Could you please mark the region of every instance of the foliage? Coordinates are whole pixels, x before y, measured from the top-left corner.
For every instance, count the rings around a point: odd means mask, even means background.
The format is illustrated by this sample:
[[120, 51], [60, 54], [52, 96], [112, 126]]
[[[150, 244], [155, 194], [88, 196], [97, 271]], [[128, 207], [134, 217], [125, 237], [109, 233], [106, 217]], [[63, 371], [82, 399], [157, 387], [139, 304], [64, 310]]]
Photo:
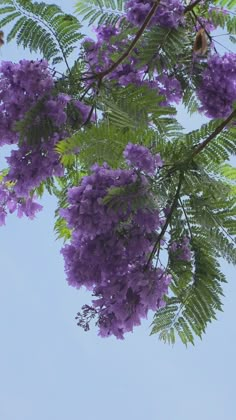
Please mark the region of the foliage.
[[[236, 156], [236, 110], [232, 103], [232, 113], [220, 119], [213, 118], [196, 130], [186, 133], [176, 119], [176, 110], [169, 81], [173, 80], [180, 86], [182, 103], [188, 113], [199, 112], [200, 102], [198, 93], [203, 73], [208, 65], [208, 57], [216, 53], [212, 44], [214, 32], [207, 35], [207, 52], [201, 56], [193, 56], [193, 47], [199, 23], [214, 25], [228, 31], [231, 42], [235, 42], [236, 18], [231, 12], [236, 6], [236, 0], [215, 0], [206, 5], [199, 2], [184, 13], [185, 23], [174, 28], [156, 25], [146, 26], [140, 35], [125, 19], [125, 2], [118, 0], [79, 0], [75, 7], [76, 14], [90, 25], [113, 27], [114, 31], [107, 42], [118, 46], [110, 58], [102, 49], [102, 70], [91, 73], [87, 67], [86, 48], [82, 48], [78, 59], [70, 69], [67, 59], [82, 37], [80, 32], [81, 26], [76, 17], [66, 14], [58, 6], [24, 0], [0, 0], [0, 28], [12, 23], [7, 38], [8, 43], [15, 38], [17, 44], [34, 51], [39, 51], [43, 57], [55, 64], [61, 62], [65, 65], [65, 73], [57, 79], [51, 94], [55, 96], [61, 92], [69, 96], [64, 111], [66, 116], [59, 127], [52, 118], [45, 118], [43, 112], [45, 98], [41, 98], [19, 119], [15, 118], [12, 129], [19, 133], [19, 148], [24, 146], [27, 150], [24, 162], [28, 159], [27, 169], [32, 162], [31, 153], [42, 141], [48, 145], [54, 132], [59, 132], [54, 151], [64, 170], [62, 177], [56, 174], [39, 182], [30, 193], [41, 197], [46, 190], [58, 198], [55, 227], [56, 236], [69, 242], [77, 229], [68, 226], [61, 210], [68, 211], [68, 191], [89, 179], [92, 164], [99, 164], [101, 168], [105, 161], [111, 171], [120, 170], [121, 176], [128, 167], [123, 153], [128, 143], [145, 146], [154, 155], [159, 153], [164, 163], [153, 175], [143, 174], [142, 168], [134, 167], [132, 171], [146, 181], [149, 186], [144, 194], [139, 196], [137, 183], [113, 186], [102, 199], [102, 205], [111, 211], [126, 211], [134, 195], [130, 212], [158, 209], [163, 218], [158, 231], [152, 232], [155, 244], [143, 269], [156, 268], [160, 264], [165, 273], [172, 276], [169, 295], [164, 297], [166, 305], [158, 309], [154, 316], [151, 334], [159, 334], [160, 339], [173, 345], [178, 335], [184, 344], [194, 344], [195, 336], [202, 338], [209, 323], [216, 319], [218, 311], [222, 311], [223, 286], [226, 280], [220, 269], [219, 257], [231, 263], [236, 265], [236, 169], [231, 163], [232, 156]], [[170, 248], [186, 236], [190, 239], [191, 260], [182, 259]], [[14, 182], [9, 184], [8, 170], [1, 171], [0, 188], [5, 179], [4, 200], [7, 186], [14, 189]], [[97, 54], [97, 48], [102, 46], [97, 41], [92, 47], [92, 53]], [[119, 34], [117, 27], [124, 29]], [[118, 77], [106, 77], [113, 74]], [[130, 77], [130, 83], [124, 76]]]
[[105, 24], [108, 25], [115, 25], [118, 21], [123, 15], [124, 0], [90, 0], [86, 2], [82, 0], [82, 1], [77, 2], [75, 9], [79, 16], [81, 15], [83, 16], [83, 20], [87, 20], [89, 25], [92, 25], [95, 21], [99, 25]]
[[55, 64], [67, 59], [76, 46], [78, 42], [82, 37], [79, 31], [81, 27], [80, 23], [73, 15], [65, 14], [60, 7], [54, 4], [50, 5], [43, 2], [35, 2], [33, 3], [29, 0], [0, 0], [0, 14], [4, 16], [0, 21], [0, 27], [3, 28], [4, 26], [14, 22], [14, 24], [7, 36], [8, 42], [16, 38], [17, 45], [21, 45], [25, 48], [29, 48], [31, 52], [34, 51], [39, 51], [43, 57]]

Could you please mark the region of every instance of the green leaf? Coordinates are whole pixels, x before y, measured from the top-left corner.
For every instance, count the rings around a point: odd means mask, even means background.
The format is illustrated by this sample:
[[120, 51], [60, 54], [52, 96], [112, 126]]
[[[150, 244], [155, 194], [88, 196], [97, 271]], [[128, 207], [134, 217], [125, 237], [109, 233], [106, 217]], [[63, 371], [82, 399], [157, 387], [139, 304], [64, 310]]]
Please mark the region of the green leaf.
[[47, 60], [53, 60], [58, 62], [66, 59], [83, 37], [79, 31], [81, 27], [80, 23], [74, 16], [63, 13], [60, 7], [56, 5], [49, 5], [43, 2], [39, 2], [32, 3], [31, 1], [15, 0], [16, 1], [6, 0], [0, 2], [0, 14], [6, 15], [0, 22], [1, 28], [14, 21], [14, 24], [7, 36], [7, 43], [16, 38], [17, 44], [30, 49], [30, 51], [39, 51]]
[[90, 0], [86, 1], [82, 0], [77, 2], [75, 7], [75, 11], [79, 16], [83, 16], [83, 20], [87, 21], [88, 25], [92, 25], [93, 23], [97, 21], [98, 25], [104, 24], [106, 25], [110, 25], [114, 26], [124, 15], [124, 1], [120, 0]]

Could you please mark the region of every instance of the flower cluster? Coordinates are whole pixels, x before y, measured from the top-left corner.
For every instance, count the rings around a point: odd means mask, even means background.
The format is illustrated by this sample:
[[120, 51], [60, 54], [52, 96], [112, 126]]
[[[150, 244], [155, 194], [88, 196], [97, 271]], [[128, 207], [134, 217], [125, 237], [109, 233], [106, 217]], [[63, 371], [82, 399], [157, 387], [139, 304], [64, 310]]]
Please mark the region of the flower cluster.
[[54, 82], [51, 74], [48, 68], [48, 64], [46, 60], [34, 61], [22, 60], [18, 63], [7, 62], [1, 62], [0, 69], [0, 145], [7, 144], [17, 143], [19, 139], [19, 135], [14, 129], [15, 122], [22, 119], [27, 111], [46, 95], [50, 93], [54, 85]]
[[223, 118], [228, 116], [232, 111], [233, 102], [236, 100], [236, 54], [231, 53], [227, 53], [222, 56], [215, 54], [209, 58], [207, 67], [202, 74], [202, 79], [197, 91], [198, 98], [201, 102], [200, 110], [207, 116], [211, 118]]
[[34, 218], [36, 213], [42, 209], [42, 206], [35, 201], [34, 197], [28, 197], [25, 199], [21, 198], [20, 200], [16, 195], [12, 187], [8, 186], [5, 182], [1, 182], [0, 185], [0, 226], [4, 225], [6, 216], [8, 212], [10, 213], [17, 212], [17, 217], [21, 217], [24, 215], [32, 219]]
[[171, 103], [176, 103], [178, 104], [181, 100], [183, 95], [181, 85], [179, 81], [176, 77], [172, 76], [169, 76], [167, 73], [163, 72], [163, 74], [159, 76], [156, 77], [155, 82], [157, 85], [158, 90], [160, 95], [164, 95], [165, 99], [166, 100], [162, 101], [162, 105], [167, 105]]
[[[30, 202], [29, 194], [31, 190], [39, 186], [41, 182], [52, 176], [62, 176], [64, 172], [57, 153], [55, 151], [55, 145], [62, 138], [66, 136], [64, 126], [67, 121], [67, 114], [66, 110], [69, 102], [72, 102], [77, 111], [77, 117], [79, 124], [85, 122], [90, 111], [89, 107], [78, 100], [72, 101], [69, 95], [61, 93], [58, 94], [54, 93], [55, 85], [53, 78], [49, 70], [47, 60], [34, 61], [22, 60], [16, 64], [9, 62], [2, 62], [0, 68], [1, 79], [0, 80], [0, 133], [1, 145], [8, 144], [18, 143], [18, 148], [11, 151], [10, 156], [6, 158], [9, 168], [8, 174], [5, 177], [5, 181], [12, 183], [15, 195], [19, 198], [25, 197], [23, 202]], [[19, 143], [19, 134], [15, 129], [14, 124], [23, 119], [25, 115], [33, 106], [37, 106], [42, 99], [42, 104], [39, 108], [35, 122], [37, 131], [45, 118], [50, 119], [54, 131], [46, 138], [39, 136], [37, 142], [29, 139], [24, 139]], [[34, 127], [30, 127], [31, 132]]]
[[172, 254], [174, 254], [174, 257], [177, 259], [189, 262], [190, 260], [191, 262], [191, 254], [190, 241], [188, 237], [186, 236], [184, 236], [181, 241], [176, 241], [172, 242], [169, 249]]
[[[78, 314], [79, 324], [88, 330], [88, 323], [86, 319], [93, 318], [96, 314], [100, 335], [105, 337], [113, 334], [118, 338], [123, 338], [125, 332], [132, 331], [134, 326], [140, 324], [142, 318], [147, 316], [149, 310], [155, 310], [164, 305], [163, 296], [167, 291], [171, 278], [160, 268], [155, 268], [147, 265], [148, 257], [157, 238], [157, 231], [163, 222], [155, 205], [147, 205], [153, 198], [149, 189], [149, 184], [144, 172], [156, 169], [160, 166], [160, 157], [155, 157], [151, 160], [149, 150], [136, 145], [129, 144], [124, 153], [137, 169], [122, 169], [112, 170], [105, 163], [102, 167], [94, 164], [91, 175], [84, 177], [80, 185], [69, 190], [68, 197], [69, 207], [61, 211], [61, 215], [65, 218], [72, 231], [71, 243], [62, 249], [65, 261], [65, 268], [69, 285], [77, 287], [83, 286], [92, 291], [96, 299], [92, 301], [92, 306], [85, 305], [83, 314]], [[146, 203], [142, 207], [136, 208], [132, 204], [138, 201]], [[114, 205], [112, 198], [109, 204], [105, 199], [110, 193], [117, 205]], [[156, 168], [152, 167], [156, 161]]]
[[[85, 60], [88, 65], [88, 70], [95, 74], [105, 70], [110, 67], [113, 62], [112, 55], [119, 53], [126, 49], [130, 39], [125, 38], [113, 41], [112, 38], [121, 35], [121, 30], [112, 26], [103, 26], [103, 25], [96, 29], [97, 40], [96, 42], [89, 38], [87, 38], [83, 44], [85, 53]], [[140, 66], [136, 69], [136, 65], [138, 61], [135, 52], [129, 56], [128, 63], [122, 63], [112, 72], [106, 77], [110, 80], [114, 80], [122, 86], [127, 86], [130, 82], [138, 85], [142, 84], [146, 69], [146, 65]]]
[[[184, 6], [182, 0], [164, 0], [166, 1], [161, 1], [159, 5], [155, 14], [150, 22], [150, 26], [157, 25], [170, 28], [176, 28], [184, 22]], [[154, 0], [129, 0], [126, 4], [126, 11], [127, 13], [126, 17], [129, 22], [136, 26], [141, 26], [154, 4]]]
[[123, 154], [126, 160], [127, 164], [145, 172], [150, 175], [153, 175], [157, 169], [158, 168], [162, 167], [163, 163], [161, 159], [159, 154], [156, 154], [154, 157], [151, 153], [147, 148], [143, 146], [130, 143], [129, 142], [125, 149]]
[[[34, 62], [26, 60], [23, 60], [16, 64], [6, 62], [1, 65], [1, 71], [3, 75], [3, 80], [1, 80], [2, 116], [1, 135], [2, 133], [2, 142], [9, 143], [19, 142], [19, 134], [14, 129], [15, 122], [24, 118], [25, 113], [38, 103], [40, 99], [45, 98], [43, 109], [38, 112], [36, 124], [40, 128], [40, 123], [45, 118], [50, 118], [56, 131], [65, 123], [66, 119], [66, 115], [65, 108], [70, 99], [68, 95], [60, 94], [55, 96], [51, 93], [54, 86], [54, 81], [48, 69], [47, 61], [43, 60]], [[53, 175], [63, 175], [63, 169], [59, 161], [59, 157], [53, 148], [60, 137], [57, 132], [48, 138], [40, 138], [37, 143], [25, 139], [19, 144], [17, 149], [11, 151], [11, 155], [6, 158], [10, 170], [4, 180], [14, 183], [14, 188], [15, 194], [19, 197], [28, 197], [31, 190], [40, 185], [40, 182]]]
[[[136, 48], [135, 51], [128, 57], [128, 62], [122, 63], [113, 71], [107, 75], [107, 79], [111, 80], [121, 86], [126, 86], [130, 84], [133, 84], [137, 86], [147, 86], [161, 95], [165, 96], [165, 101], [163, 101], [163, 105], [167, 105], [173, 102], [178, 103], [182, 97], [182, 91], [180, 82], [173, 76], [169, 76], [166, 70], [159, 76], [155, 70], [153, 75], [152, 80], [146, 79], [148, 71], [147, 65], [140, 65], [138, 57], [138, 52]], [[109, 26], [102, 26], [96, 29], [97, 37], [97, 42], [87, 38], [83, 45], [85, 53], [85, 59], [87, 63], [89, 73], [98, 73], [106, 70], [113, 64], [112, 56], [117, 53], [120, 55], [122, 51], [124, 51], [129, 43], [129, 39], [115, 39], [118, 35], [122, 35], [120, 29]], [[115, 40], [111, 40], [113, 36]]]
[[54, 148], [60, 137], [56, 132], [48, 141], [43, 141], [36, 145], [22, 144], [16, 150], [12, 150], [10, 156], [6, 158], [6, 160], [9, 166], [9, 171], [4, 180], [14, 183], [14, 188], [15, 194], [19, 197], [28, 197], [31, 190], [39, 186], [41, 182], [52, 176], [63, 176], [64, 172], [63, 168], [60, 162], [58, 154], [55, 152]]

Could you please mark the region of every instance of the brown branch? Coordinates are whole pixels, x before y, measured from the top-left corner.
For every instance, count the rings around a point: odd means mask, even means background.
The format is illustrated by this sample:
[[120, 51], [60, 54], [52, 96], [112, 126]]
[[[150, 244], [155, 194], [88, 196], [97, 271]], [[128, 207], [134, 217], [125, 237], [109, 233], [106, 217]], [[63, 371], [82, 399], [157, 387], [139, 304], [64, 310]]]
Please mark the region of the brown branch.
[[226, 120], [225, 120], [216, 128], [214, 132], [210, 134], [207, 138], [194, 149], [191, 155], [191, 159], [193, 158], [201, 152], [217, 135], [221, 133], [221, 132], [234, 117], [236, 117], [236, 110], [234, 110], [229, 116]]
[[[149, 24], [152, 18], [156, 12], [160, 2], [160, 0], [156, 0], [153, 5], [153, 6], [148, 14], [145, 19], [142, 25], [136, 34], [135, 38], [133, 40], [130, 45], [127, 49], [116, 62], [111, 65], [108, 69], [100, 73], [96, 74], [96, 77], [101, 78], [101, 79], [113, 71], [127, 58], [134, 48]], [[184, 14], [185, 14], [190, 11], [192, 11], [197, 4], [202, 0], [195, 0], [195, 2], [185, 7]]]
[[[160, 2], [160, 0], [155, 0], [153, 5], [151, 9], [145, 19], [142, 25], [136, 34], [135, 37], [125, 52], [121, 55], [117, 61], [112, 64], [109, 68], [105, 70], [85, 78], [84, 79], [84, 80], [95, 79], [101, 80], [106, 76], [112, 72], [128, 57], [135, 47], [145, 30], [148, 26], [152, 18], [156, 12]], [[192, 4], [185, 7], [184, 14], [188, 12], [193, 10], [193, 8], [202, 0], [197, 0]]]
[[178, 202], [181, 189], [183, 180], [183, 172], [181, 172], [179, 178], [179, 180], [175, 195], [173, 201], [169, 214], [168, 214], [165, 222], [159, 235], [158, 236], [151, 253], [145, 267], [146, 270], [147, 268], [154, 256], [157, 250], [161, 240], [163, 237], [171, 221], [172, 216], [176, 208]]
[[185, 7], [184, 12], [185, 15], [186, 13], [193, 10], [195, 6], [196, 7], [201, 1], [202, 0], [196, 0], [191, 4], [189, 4], [189, 5]]
[[121, 55], [119, 59], [111, 65], [108, 69], [96, 74], [94, 77], [98, 78], [102, 80], [105, 76], [112, 72], [127, 58], [134, 48], [138, 42], [147, 27], [148, 26], [158, 7], [160, 2], [160, 0], [156, 0], [150, 11], [146, 17], [142, 25], [136, 34], [135, 38], [133, 40], [130, 45], [125, 52]]
[[[205, 26], [202, 22], [201, 20], [196, 14], [194, 10], [192, 10], [192, 14], [196, 20], [204, 30], [206, 35], [208, 38], [211, 44], [213, 41], [212, 37], [205, 27]], [[214, 50], [217, 54], [217, 51], [214, 45]]]

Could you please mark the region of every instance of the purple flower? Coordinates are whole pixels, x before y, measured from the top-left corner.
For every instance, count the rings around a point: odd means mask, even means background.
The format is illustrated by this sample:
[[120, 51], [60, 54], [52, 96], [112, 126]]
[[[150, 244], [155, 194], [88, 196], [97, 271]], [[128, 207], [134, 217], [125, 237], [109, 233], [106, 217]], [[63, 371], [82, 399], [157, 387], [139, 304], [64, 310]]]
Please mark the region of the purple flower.
[[27, 198], [22, 197], [18, 197], [15, 193], [13, 186], [10, 187], [2, 181], [0, 184], [0, 226], [5, 224], [5, 219], [7, 212], [12, 213], [16, 211], [18, 217], [22, 217], [24, 215], [32, 219], [35, 217], [36, 213], [42, 209], [42, 206], [35, 201], [35, 197], [28, 196]]
[[162, 167], [163, 163], [161, 159], [159, 154], [153, 155], [151, 153], [146, 147], [136, 144], [128, 143], [123, 153], [124, 156], [128, 165], [130, 165], [140, 170], [141, 170], [150, 175], [153, 175], [158, 168]]
[[6, 213], [3, 207], [0, 206], [0, 226], [2, 226], [6, 224], [5, 222], [6, 214]]
[[169, 248], [170, 252], [174, 254], [175, 258], [188, 262], [192, 261], [191, 260], [191, 255], [190, 241], [188, 237], [186, 236], [184, 236], [181, 241], [175, 242], [177, 241], [172, 242]]
[[39, 100], [45, 95], [50, 94], [54, 85], [53, 79], [48, 68], [48, 64], [46, 60], [34, 61], [22, 60], [17, 64], [10, 62], [2, 62], [0, 66], [0, 145], [7, 144], [17, 143], [19, 139], [19, 135], [14, 129], [15, 122], [21, 120], [29, 109]]
[[[151, 20], [149, 26], [160, 25], [164, 27], [172, 28], [176, 28], [184, 22], [184, 6], [182, 0], [164, 0], [166, 1], [161, 1], [157, 9], [156, 13]], [[126, 17], [129, 22], [136, 26], [141, 26], [154, 4], [154, 0], [129, 0], [126, 4], [125, 8], [127, 13]]]
[[28, 197], [31, 190], [39, 186], [41, 182], [52, 176], [63, 176], [64, 170], [59, 160], [59, 156], [54, 149], [56, 144], [60, 138], [56, 133], [51, 138], [36, 145], [31, 145], [25, 144], [19, 145], [18, 149], [12, 151], [10, 156], [6, 158], [9, 165], [9, 171], [5, 178], [6, 181], [14, 182], [14, 191], [18, 197]]
[[156, 80], [160, 95], [164, 95], [166, 99], [162, 104], [166, 106], [170, 103], [174, 103], [173, 102], [178, 104], [181, 100], [182, 96], [182, 90], [180, 82], [174, 77], [172, 75], [171, 77], [166, 74], [159, 76], [156, 77]]
[[[91, 110], [91, 106], [89, 106], [78, 100], [73, 101], [73, 103], [78, 110], [80, 115], [79, 116], [80, 123], [85, 123], [87, 120], [90, 114]], [[90, 121], [95, 121], [95, 117], [94, 112], [91, 116]]]
[[[72, 231], [71, 242], [62, 249], [68, 283], [73, 286], [79, 288], [83, 286], [92, 291], [95, 298], [90, 306], [84, 305], [82, 314], [78, 314], [78, 324], [88, 331], [90, 320], [96, 318], [100, 336], [105, 337], [112, 335], [122, 339], [125, 333], [133, 330], [133, 328], [141, 323], [141, 319], [146, 317], [149, 310], [155, 310], [164, 305], [164, 296], [167, 292], [171, 278], [159, 268], [145, 267], [156, 240], [156, 232], [162, 224], [158, 209], [151, 208], [147, 205], [139, 208], [133, 208], [132, 204], [133, 200], [142, 202], [147, 195], [152, 199], [148, 179], [143, 175], [138, 174], [132, 169], [118, 169], [114, 170], [105, 165], [93, 165], [91, 175], [84, 177], [79, 186], [71, 188], [68, 193], [68, 208], [61, 210], [61, 215], [66, 219], [68, 226]], [[161, 166], [160, 155], [152, 156], [149, 150], [142, 146], [129, 144], [125, 150], [130, 160], [130, 164], [139, 165], [139, 169], [151, 171]], [[133, 193], [125, 197], [126, 202], [124, 206], [119, 203], [117, 208], [105, 203], [104, 199], [113, 189], [129, 187]]]
[[236, 54], [231, 53], [227, 53], [222, 56], [215, 54], [209, 58], [207, 67], [203, 73], [201, 82], [197, 90], [197, 94], [201, 104], [200, 109], [204, 114], [210, 118], [223, 118], [228, 116], [232, 111], [233, 102], [236, 100]]
[[[160, 95], [164, 95], [165, 99], [162, 104], [165, 106], [173, 102], [178, 103], [182, 97], [182, 89], [179, 81], [174, 77], [168, 75], [167, 70], [161, 75], [156, 75], [154, 80], [148, 80], [145, 78], [147, 73], [148, 67], [144, 64], [140, 66], [137, 49], [135, 49], [125, 63], [121, 63], [117, 68], [106, 76], [107, 79], [120, 86], [127, 86], [131, 84], [139, 87], [144, 86], [157, 91]], [[119, 54], [126, 49], [130, 41], [128, 38], [122, 39], [116, 39], [115, 37], [121, 34], [121, 29], [102, 26], [96, 30], [98, 39], [97, 42], [87, 38], [83, 45], [85, 53], [85, 58], [88, 68], [88, 74], [94, 73], [98, 73], [107, 69], [113, 64], [114, 60], [112, 57], [113, 54]], [[147, 2], [148, 7], [151, 5]], [[113, 36], [115, 40], [111, 40]]]

